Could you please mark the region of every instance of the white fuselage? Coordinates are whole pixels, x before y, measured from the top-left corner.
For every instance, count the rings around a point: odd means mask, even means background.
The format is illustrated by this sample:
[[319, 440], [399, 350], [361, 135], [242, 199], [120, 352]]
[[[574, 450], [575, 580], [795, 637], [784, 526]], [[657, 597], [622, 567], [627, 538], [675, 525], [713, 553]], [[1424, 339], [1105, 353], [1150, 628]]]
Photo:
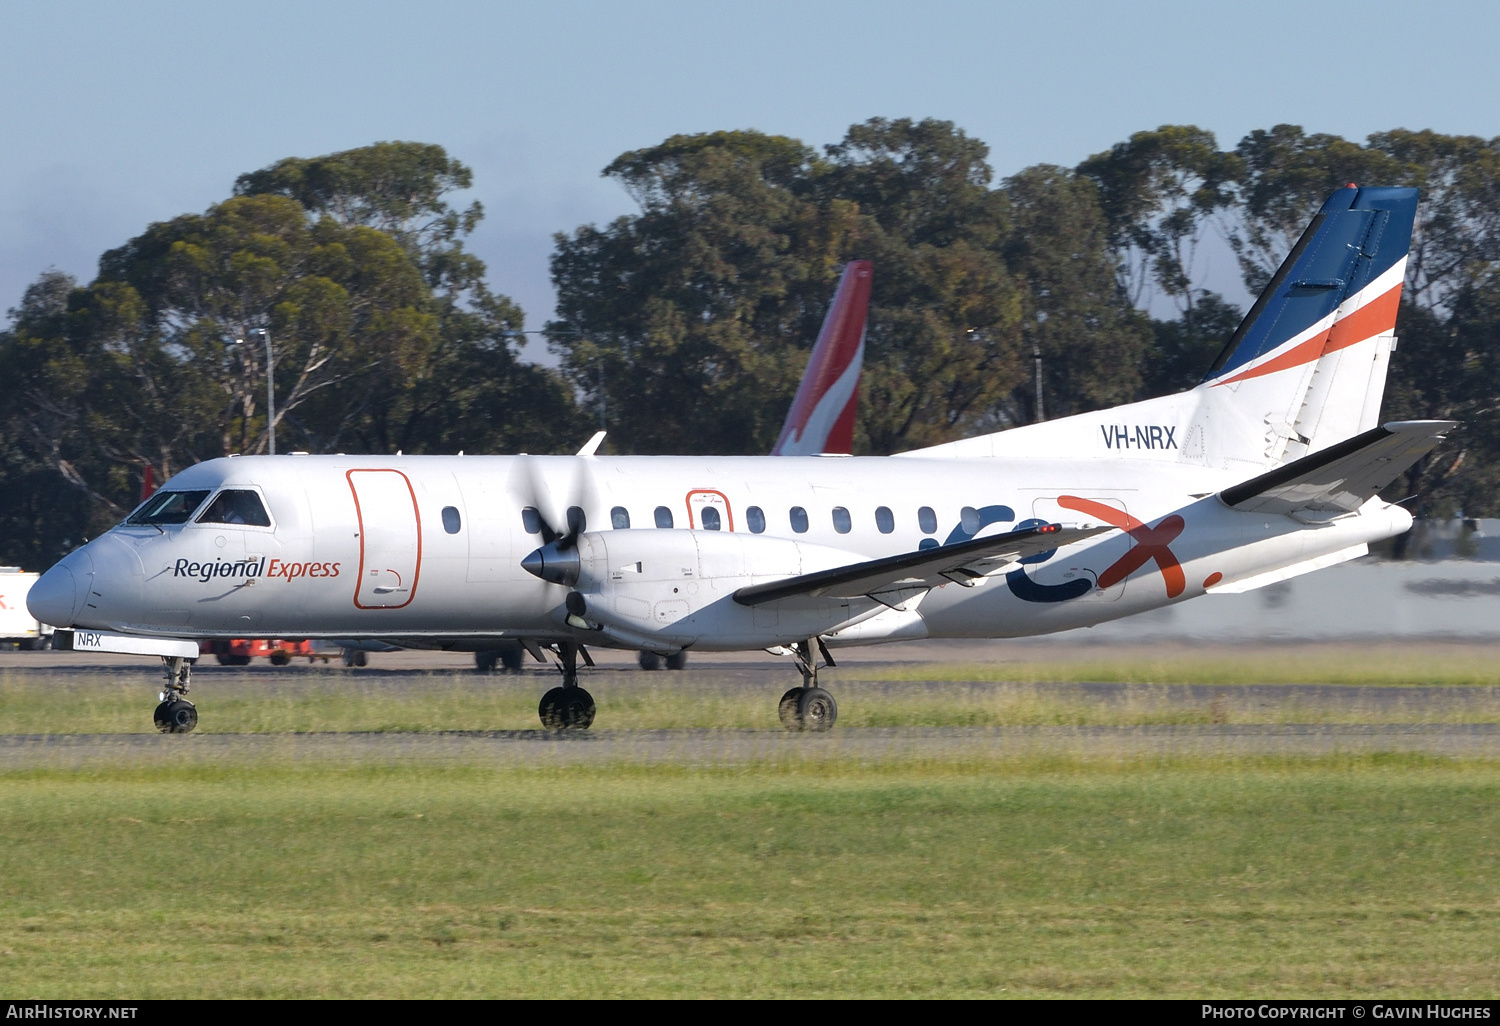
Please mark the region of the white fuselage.
[[[188, 523], [176, 526], [119, 526], [63, 560], [77, 588], [72, 627], [190, 638], [253, 636], [398, 639], [407, 644], [474, 648], [507, 637], [641, 648], [754, 649], [825, 635], [833, 644], [861, 644], [920, 637], [1016, 637], [1086, 626], [1204, 594], [1207, 589], [1338, 553], [1406, 530], [1410, 515], [1375, 498], [1356, 513], [1316, 521], [1235, 511], [1214, 496], [1245, 473], [1167, 461], [1112, 459], [1105, 453], [1088, 459], [1016, 458], [289, 456], [216, 459], [178, 473], [163, 489], [254, 489], [272, 518], [270, 527]], [[730, 598], [740, 587], [961, 539], [1036, 521], [1071, 524], [1110, 521], [1123, 528], [976, 580], [939, 586], [899, 608], [871, 599], [812, 601], [751, 609]], [[584, 631], [568, 624], [567, 587], [539, 580], [520, 565], [545, 540], [524, 522], [526, 506], [540, 506], [551, 524], [573, 505], [586, 514], [579, 591], [604, 624]], [[671, 530], [656, 527], [659, 506], [671, 513]], [[622, 510], [631, 526], [613, 526]]]

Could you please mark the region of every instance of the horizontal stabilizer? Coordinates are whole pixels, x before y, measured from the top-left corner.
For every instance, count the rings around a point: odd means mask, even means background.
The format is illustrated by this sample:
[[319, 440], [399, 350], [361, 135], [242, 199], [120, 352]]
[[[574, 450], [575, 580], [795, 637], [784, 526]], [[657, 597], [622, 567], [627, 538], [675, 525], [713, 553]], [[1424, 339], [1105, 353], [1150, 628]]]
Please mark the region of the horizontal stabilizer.
[[1414, 421], [1387, 423], [1220, 492], [1220, 497], [1227, 505], [1243, 511], [1285, 514], [1300, 511], [1354, 512], [1444, 439], [1444, 433], [1458, 425], [1452, 421]]
[[[849, 565], [740, 589], [732, 596], [739, 604], [753, 606], [795, 597], [827, 597], [846, 598], [891, 596], [905, 592], [920, 592], [948, 582], [966, 583], [1022, 558], [1068, 545], [1116, 528], [1107, 526], [1067, 527], [1051, 524]], [[889, 605], [901, 601], [891, 597]]]

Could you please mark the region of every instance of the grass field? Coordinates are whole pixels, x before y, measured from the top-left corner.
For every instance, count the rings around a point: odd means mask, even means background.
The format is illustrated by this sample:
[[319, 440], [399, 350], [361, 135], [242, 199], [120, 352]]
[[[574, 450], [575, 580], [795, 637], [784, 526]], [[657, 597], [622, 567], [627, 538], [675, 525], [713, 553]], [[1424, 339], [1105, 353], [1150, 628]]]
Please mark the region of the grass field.
[[1500, 763], [1449, 763], [1405, 756], [1280, 761], [1072, 762], [906, 762], [844, 770], [790, 764], [717, 770], [613, 768], [523, 770], [351, 767], [9, 774], [0, 779], [0, 991], [9, 996], [1157, 996], [1495, 996], [1500, 950]]
[[[1098, 648], [1052, 649], [1042, 658], [1021, 647], [1011, 657], [981, 664], [932, 662], [847, 667], [825, 672], [825, 683], [838, 695], [841, 726], [966, 726], [1245, 723], [1500, 723], [1500, 654], [1493, 646], [1404, 645], [1300, 646], [1280, 649], [1147, 647], [1101, 653]], [[194, 691], [204, 732], [507, 730], [535, 728], [537, 699], [556, 680], [553, 672], [536, 666], [519, 675], [447, 671], [399, 674], [299, 667], [199, 672]], [[598, 726], [623, 729], [689, 727], [776, 728], [775, 700], [793, 680], [788, 668], [767, 658], [764, 667], [727, 674], [704, 666], [683, 674], [605, 670], [584, 678], [599, 704]], [[0, 734], [151, 732], [152, 669], [144, 663], [126, 673], [64, 676], [32, 673], [12, 667], [0, 672]], [[1155, 686], [1174, 684], [1322, 684], [1371, 687], [1420, 687], [1444, 692], [1441, 701], [1363, 693], [1326, 696], [1221, 693], [1193, 698]], [[1056, 686], [1082, 681], [1142, 685], [1108, 697]]]
[[[834, 679], [826, 681], [838, 698], [840, 727], [1201, 724], [1216, 723], [1500, 723], [1500, 689], [1477, 689], [1436, 702], [1414, 699], [1391, 701], [1369, 696], [1246, 695], [1222, 694], [1187, 699], [1144, 686], [1113, 696], [1090, 696], [1045, 685], [997, 686], [959, 681], [940, 687]], [[191, 693], [201, 713], [201, 732], [529, 730], [537, 726], [537, 700], [554, 679], [539, 673], [525, 677], [479, 678], [472, 674], [431, 676], [399, 687], [347, 677], [315, 675], [261, 689], [253, 685], [204, 682]], [[674, 678], [659, 675], [647, 681], [588, 682], [597, 703], [600, 729], [703, 728], [779, 728], [775, 704], [781, 688], [754, 687], [706, 689], [679, 686]], [[0, 734], [97, 733], [153, 733], [150, 684], [74, 684], [41, 688], [0, 678]]]
[[[399, 737], [317, 764], [274, 744], [233, 766], [177, 760], [143, 767], [156, 742], [133, 741], [84, 769], [0, 769], [0, 992], [8, 997], [343, 996], [866, 996], [1497, 997], [1500, 950], [1500, 761], [1386, 754], [1285, 757], [977, 755], [958, 744], [872, 758], [816, 758], [817, 741], [762, 760], [501, 767], [474, 753], [438, 766], [396, 758]], [[991, 663], [850, 665], [827, 674], [840, 702], [840, 730], [864, 726], [1500, 722], [1500, 659], [1478, 645], [1246, 649], [1023, 652]], [[205, 732], [534, 730], [537, 697], [554, 679], [539, 668], [524, 674], [253, 669], [199, 673], [195, 690]], [[590, 678], [602, 728], [775, 727], [774, 700], [787, 682], [771, 668], [700, 666], [684, 674], [601, 671]], [[149, 669], [27, 668], [19, 659], [0, 673], [0, 734], [149, 732]], [[1176, 683], [1361, 685], [1191, 689]]]
[[864, 675], [870, 680], [1018, 681], [1038, 683], [1079, 682], [1222, 684], [1319, 684], [1377, 686], [1437, 686], [1500, 685], [1500, 654], [1493, 645], [1404, 642], [1363, 644], [1298, 644], [1254, 646], [1189, 646], [1167, 643], [1153, 649], [1137, 645], [1123, 651], [1099, 646], [1080, 646], [1070, 654], [1050, 647], [1040, 659], [1020, 647], [1011, 658], [986, 662], [933, 662], [882, 667]]

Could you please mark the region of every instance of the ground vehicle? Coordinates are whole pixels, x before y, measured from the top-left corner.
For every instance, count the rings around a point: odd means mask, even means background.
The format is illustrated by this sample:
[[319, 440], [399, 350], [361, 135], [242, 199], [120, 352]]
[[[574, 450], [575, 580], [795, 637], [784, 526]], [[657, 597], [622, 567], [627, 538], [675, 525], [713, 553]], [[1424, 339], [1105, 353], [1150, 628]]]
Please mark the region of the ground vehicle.
[[330, 657], [327, 653], [315, 650], [313, 642], [308, 640], [260, 639], [227, 639], [223, 640], [207, 640], [200, 642], [200, 650], [205, 655], [213, 654], [220, 665], [248, 665], [253, 657], [266, 657], [272, 665], [282, 666], [290, 663], [293, 657], [307, 657], [310, 662], [322, 661], [327, 662]]
[[18, 567], [0, 567], [0, 643], [14, 643], [21, 649], [40, 650], [48, 647], [53, 631], [52, 626], [41, 622], [29, 612], [26, 601], [30, 589], [40, 576], [33, 572], [24, 572]]

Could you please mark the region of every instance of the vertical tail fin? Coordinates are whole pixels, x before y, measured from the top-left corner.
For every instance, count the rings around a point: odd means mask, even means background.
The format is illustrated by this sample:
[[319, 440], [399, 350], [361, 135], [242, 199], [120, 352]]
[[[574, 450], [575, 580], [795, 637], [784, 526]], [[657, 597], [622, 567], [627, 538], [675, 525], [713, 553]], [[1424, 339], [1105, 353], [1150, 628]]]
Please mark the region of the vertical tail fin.
[[1245, 318], [1205, 378], [1205, 386], [1235, 392], [1234, 404], [1249, 415], [1264, 415], [1266, 460], [1279, 463], [1321, 449], [1375, 426], [1379, 413], [1419, 193], [1413, 188], [1359, 188], [1352, 185], [1332, 193]]
[[873, 267], [871, 261], [852, 261], [847, 265], [772, 455], [813, 455], [826, 452], [843, 453], [851, 452], [857, 401], [857, 389], [862, 368], [865, 330]]

